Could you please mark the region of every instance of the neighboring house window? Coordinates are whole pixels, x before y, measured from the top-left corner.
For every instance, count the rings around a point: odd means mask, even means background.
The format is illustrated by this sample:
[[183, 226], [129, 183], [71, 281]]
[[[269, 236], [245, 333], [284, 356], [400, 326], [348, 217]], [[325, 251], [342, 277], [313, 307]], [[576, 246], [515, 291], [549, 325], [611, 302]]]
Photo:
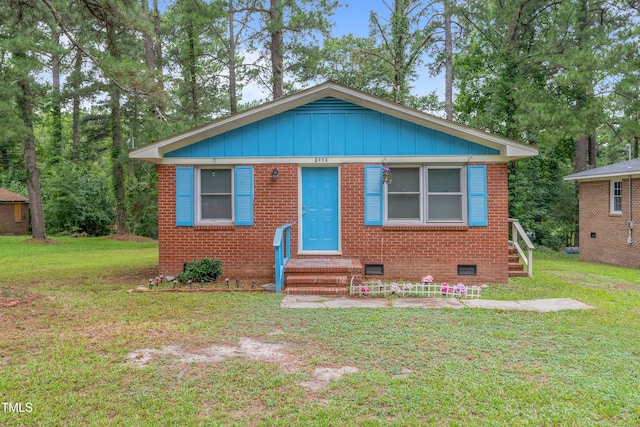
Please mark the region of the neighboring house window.
[[198, 218], [200, 222], [206, 222], [231, 221], [233, 217], [233, 202], [232, 169], [220, 169], [199, 169], [199, 203]]
[[622, 181], [611, 181], [610, 190], [610, 212], [613, 214], [622, 214]]
[[425, 223], [463, 223], [467, 220], [465, 215], [466, 207], [466, 179], [465, 168], [453, 166], [441, 167], [419, 166], [421, 167], [392, 167], [393, 178], [391, 183], [387, 185], [386, 194], [386, 222]]

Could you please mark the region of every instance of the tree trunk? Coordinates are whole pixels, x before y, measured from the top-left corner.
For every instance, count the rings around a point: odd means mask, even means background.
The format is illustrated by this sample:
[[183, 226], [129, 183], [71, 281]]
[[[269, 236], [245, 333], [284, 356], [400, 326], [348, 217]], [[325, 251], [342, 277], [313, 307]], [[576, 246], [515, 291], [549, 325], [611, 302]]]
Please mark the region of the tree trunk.
[[594, 130], [588, 137], [588, 152], [589, 156], [588, 161], [588, 168], [595, 168], [597, 163], [597, 139]]
[[236, 65], [235, 61], [236, 49], [236, 42], [234, 28], [234, 17], [235, 13], [233, 9], [233, 1], [229, 0], [229, 17], [228, 15], [229, 23], [229, 48], [228, 52], [229, 60], [229, 87], [230, 109], [230, 114], [235, 114], [237, 111], [236, 76]]
[[193, 26], [189, 24], [187, 25], [188, 47], [189, 56], [188, 58], [189, 82], [190, 86], [189, 91], [191, 99], [191, 116], [195, 125], [198, 126], [199, 114], [198, 94], [197, 85], [197, 59], [195, 49], [195, 42], [194, 40], [195, 36]]
[[452, 33], [451, 10], [449, 0], [444, 0], [445, 36], [445, 112], [447, 120], [453, 120], [452, 106], [453, 94], [453, 46]]
[[29, 83], [24, 80], [19, 80], [17, 83], [21, 90], [18, 101], [18, 105], [20, 109], [21, 117], [24, 126], [23, 147], [23, 156], [26, 170], [27, 180], [27, 185], [30, 207], [32, 235], [33, 239], [45, 240], [46, 236], [42, 198], [41, 194], [35, 144], [35, 137], [33, 127], [33, 105]]
[[575, 156], [574, 173], [583, 171], [587, 169], [587, 162], [589, 146], [589, 136], [585, 134], [576, 139], [575, 144]]
[[[58, 163], [62, 156], [63, 150], [63, 141], [62, 118], [62, 98], [60, 90], [60, 56], [57, 52], [53, 52], [51, 58], [52, 82], [52, 103], [51, 107], [52, 121], [52, 135], [54, 150], [52, 158], [53, 164]], [[60, 37], [56, 29], [53, 34], [53, 41], [55, 46], [59, 46]]]
[[160, 96], [158, 107], [162, 115], [165, 110], [163, 96], [164, 98], [163, 62], [161, 30], [161, 16], [159, 11], [158, 0], [153, 1], [154, 14], [155, 46], [154, 44], [155, 62], [155, 66], [157, 82], [157, 92]]
[[114, 188], [116, 199], [116, 228], [117, 234], [128, 234], [126, 207], [125, 186], [123, 163], [123, 148], [121, 124], [120, 90], [114, 85], [112, 85], [111, 92], [112, 139], [112, 150], [111, 150], [113, 165], [113, 172]]
[[[150, 110], [154, 118], [160, 118], [162, 115], [160, 106], [162, 95], [158, 84], [157, 84], [155, 64], [156, 56], [154, 50], [154, 42], [152, 33], [148, 31], [144, 31], [145, 59], [146, 66], [151, 85], [150, 100]], [[149, 26], [153, 26], [155, 32], [155, 21], [151, 16], [148, 0], [142, 0], [145, 17]]]
[[270, 0], [270, 7], [269, 11], [271, 40], [270, 49], [272, 72], [272, 91], [274, 100], [281, 98], [283, 95], [283, 54], [282, 50], [283, 40], [283, 21], [281, 0]]
[[[144, 31], [143, 36], [144, 36], [145, 54], [145, 59], [147, 70], [152, 73], [154, 69], [154, 54], [153, 41], [151, 35], [148, 31]], [[142, 4], [144, 13], [147, 23], [153, 24], [151, 17], [148, 0], [142, 0]]]
[[404, 98], [405, 80], [404, 76], [405, 68], [404, 60], [405, 50], [405, 44], [404, 40], [406, 36], [407, 28], [405, 28], [405, 17], [402, 9], [403, 3], [401, 0], [394, 0], [394, 9], [391, 20], [393, 45], [393, 66], [394, 70], [393, 83], [393, 100], [397, 103], [404, 103]]
[[72, 150], [71, 157], [73, 162], [77, 162], [79, 157], [80, 133], [80, 96], [79, 92], [80, 88], [80, 84], [79, 80], [81, 75], [82, 61], [82, 53], [77, 49], [74, 66], [74, 73], [78, 80], [73, 82], [72, 112]]

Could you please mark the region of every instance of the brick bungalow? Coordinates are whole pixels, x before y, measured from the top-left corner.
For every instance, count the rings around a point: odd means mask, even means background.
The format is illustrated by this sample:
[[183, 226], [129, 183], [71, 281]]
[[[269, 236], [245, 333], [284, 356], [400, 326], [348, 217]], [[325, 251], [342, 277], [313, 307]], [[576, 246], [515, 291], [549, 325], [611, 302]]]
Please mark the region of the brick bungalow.
[[569, 175], [563, 179], [578, 182], [579, 194], [579, 226], [580, 260], [603, 263], [640, 269], [640, 242], [634, 234], [633, 215], [640, 213], [640, 159], [630, 160]]
[[[314, 284], [333, 280], [344, 286], [344, 277], [319, 277], [330, 270], [323, 262], [348, 265], [350, 276], [371, 275], [381, 279], [416, 280], [429, 273], [438, 281], [507, 283], [509, 274], [507, 162], [536, 155], [537, 149], [405, 107], [328, 81], [314, 87], [131, 151], [130, 157], [158, 164], [160, 274], [171, 275], [183, 270], [184, 264], [204, 257], [222, 259], [225, 278], [274, 281], [274, 236], [278, 227], [288, 224], [291, 258], [285, 267], [286, 274], [300, 273], [305, 259]], [[292, 291], [296, 277], [286, 277], [287, 288]], [[383, 167], [391, 170], [390, 184], [383, 174]]]
[[24, 235], [29, 233], [29, 202], [28, 198], [4, 189], [0, 188], [0, 235]]

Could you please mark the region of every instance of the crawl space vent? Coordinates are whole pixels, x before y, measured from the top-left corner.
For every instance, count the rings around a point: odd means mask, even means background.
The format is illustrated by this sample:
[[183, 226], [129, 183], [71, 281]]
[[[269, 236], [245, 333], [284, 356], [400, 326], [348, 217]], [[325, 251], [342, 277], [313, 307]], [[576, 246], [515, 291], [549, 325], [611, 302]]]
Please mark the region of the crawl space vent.
[[458, 265], [457, 268], [457, 274], [460, 275], [468, 275], [473, 276], [477, 275], [477, 266], [475, 265]]
[[384, 268], [383, 264], [365, 264], [364, 269], [364, 274], [367, 275], [383, 275], [384, 273]]

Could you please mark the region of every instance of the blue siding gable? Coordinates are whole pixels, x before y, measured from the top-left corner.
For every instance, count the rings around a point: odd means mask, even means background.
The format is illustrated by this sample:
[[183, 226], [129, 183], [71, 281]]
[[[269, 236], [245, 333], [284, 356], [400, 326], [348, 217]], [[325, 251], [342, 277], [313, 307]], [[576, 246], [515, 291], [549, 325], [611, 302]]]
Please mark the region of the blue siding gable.
[[176, 158], [275, 157], [342, 156], [436, 156], [459, 155], [499, 155], [498, 150], [478, 144], [359, 106], [336, 98], [324, 98], [288, 111], [251, 123], [239, 128], [198, 142], [165, 154], [165, 157]]

